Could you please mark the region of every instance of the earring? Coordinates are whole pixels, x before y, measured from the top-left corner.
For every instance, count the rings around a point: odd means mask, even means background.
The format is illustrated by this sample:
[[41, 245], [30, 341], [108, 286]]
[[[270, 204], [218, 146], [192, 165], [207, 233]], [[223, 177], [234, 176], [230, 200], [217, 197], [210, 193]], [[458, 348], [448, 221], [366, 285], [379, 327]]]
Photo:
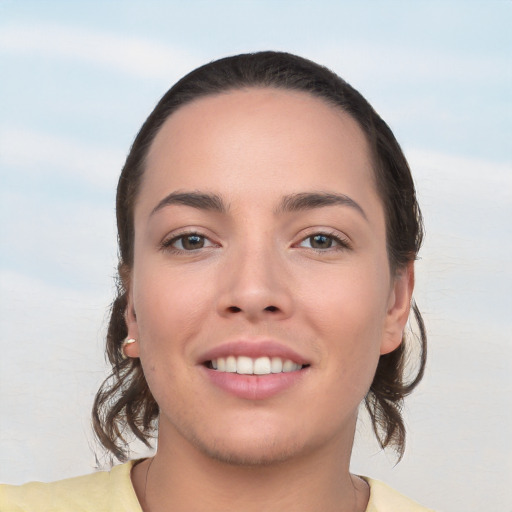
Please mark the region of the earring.
[[137, 342], [137, 340], [132, 338], [126, 338], [122, 343], [121, 348], [121, 352], [123, 359], [127, 359], [128, 357], [125, 352], [126, 345], [127, 346]]

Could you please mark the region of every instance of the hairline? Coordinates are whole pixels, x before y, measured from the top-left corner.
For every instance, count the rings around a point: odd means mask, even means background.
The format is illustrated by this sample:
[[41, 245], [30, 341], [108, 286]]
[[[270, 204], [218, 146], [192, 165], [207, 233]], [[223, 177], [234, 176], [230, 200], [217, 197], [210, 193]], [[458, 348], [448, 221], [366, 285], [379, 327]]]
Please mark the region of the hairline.
[[[320, 93], [304, 89], [294, 85], [276, 84], [255, 83], [249, 84], [231, 85], [218, 90], [204, 91], [184, 101], [167, 112], [165, 118], [157, 124], [151, 133], [140, 164], [139, 181], [134, 188], [136, 192], [130, 213], [132, 217], [133, 229], [135, 211], [144, 181], [144, 177], [148, 168], [148, 161], [154, 142], [168, 120], [177, 112], [183, 108], [205, 99], [226, 95], [233, 92], [242, 91], [266, 90], [270, 89], [300, 93], [318, 99], [338, 113], [348, 116], [356, 123], [363, 136], [367, 146], [368, 160], [371, 170], [373, 185], [380, 200], [384, 211], [386, 231], [386, 243], [388, 259], [392, 273], [397, 272], [392, 260], [388, 245], [388, 215], [384, 196], [379, 185], [379, 171], [380, 163], [376, 146], [360, 121], [349, 111], [334, 100]], [[128, 266], [132, 268], [133, 262], [129, 262]], [[135, 233], [133, 231], [132, 238], [133, 243]]]

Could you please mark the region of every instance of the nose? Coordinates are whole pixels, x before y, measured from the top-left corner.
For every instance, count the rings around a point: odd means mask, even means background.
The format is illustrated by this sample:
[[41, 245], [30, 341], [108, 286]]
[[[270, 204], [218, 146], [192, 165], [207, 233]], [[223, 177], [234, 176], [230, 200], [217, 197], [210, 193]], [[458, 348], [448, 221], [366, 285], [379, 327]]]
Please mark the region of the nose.
[[292, 294], [290, 292], [292, 285], [289, 275], [286, 269], [285, 257], [271, 248], [265, 248], [257, 250], [246, 250], [237, 252], [224, 260], [219, 285], [218, 312], [222, 317], [242, 317], [252, 323], [267, 320], [282, 320], [287, 318], [292, 314], [293, 306]]

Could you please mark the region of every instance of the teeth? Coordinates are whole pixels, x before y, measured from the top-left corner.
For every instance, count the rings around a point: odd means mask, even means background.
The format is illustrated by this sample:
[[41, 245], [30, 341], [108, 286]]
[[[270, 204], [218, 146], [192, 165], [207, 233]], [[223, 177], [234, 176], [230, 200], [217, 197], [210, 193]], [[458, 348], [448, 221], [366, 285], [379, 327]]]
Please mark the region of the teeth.
[[245, 356], [229, 356], [225, 358], [222, 357], [211, 361], [211, 365], [215, 370], [223, 372], [234, 373], [249, 375], [267, 375], [273, 373], [291, 372], [299, 370], [302, 366], [290, 360], [284, 360], [278, 357], [260, 357], [255, 359]]
[[237, 362], [235, 357], [234, 356], [230, 356], [226, 358], [226, 360], [225, 371], [233, 373], [237, 371]]
[[272, 373], [281, 373], [283, 368], [283, 362], [281, 358], [275, 357], [273, 357], [271, 361], [271, 369]]
[[290, 360], [286, 360], [283, 364], [283, 372], [290, 372], [295, 370], [297, 365], [291, 361]]
[[235, 371], [240, 374], [253, 374], [253, 370], [254, 366], [253, 361], [251, 358], [243, 356], [239, 356], [235, 361]]
[[254, 362], [254, 368], [253, 373], [259, 375], [263, 375], [272, 373], [271, 372], [271, 366], [270, 359], [267, 357], [259, 357], [261, 358], [257, 358]]

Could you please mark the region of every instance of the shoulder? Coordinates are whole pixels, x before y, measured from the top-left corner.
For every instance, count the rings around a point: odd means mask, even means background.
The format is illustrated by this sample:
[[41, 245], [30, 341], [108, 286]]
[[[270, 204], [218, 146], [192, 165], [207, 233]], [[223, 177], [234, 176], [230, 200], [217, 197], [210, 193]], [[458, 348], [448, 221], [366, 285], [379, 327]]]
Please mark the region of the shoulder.
[[382, 482], [366, 477], [361, 477], [370, 485], [370, 499], [367, 507], [366, 512], [433, 512], [432, 510], [424, 507], [412, 500], [394, 490]]
[[111, 470], [49, 483], [33, 482], [18, 486], [10, 485], [0, 485], [0, 511], [5, 512], [82, 512], [86, 510], [93, 510], [97, 512], [117, 512], [121, 510], [128, 512], [142, 512], [130, 479], [130, 472], [134, 461], [115, 467]]

